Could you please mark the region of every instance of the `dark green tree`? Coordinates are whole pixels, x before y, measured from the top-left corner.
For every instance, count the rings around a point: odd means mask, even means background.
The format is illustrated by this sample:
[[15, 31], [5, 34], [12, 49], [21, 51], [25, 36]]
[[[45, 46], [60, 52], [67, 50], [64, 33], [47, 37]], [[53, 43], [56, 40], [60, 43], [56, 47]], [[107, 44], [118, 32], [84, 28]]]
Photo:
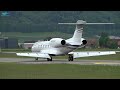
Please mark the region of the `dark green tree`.
[[109, 40], [108, 34], [104, 32], [102, 32], [100, 37], [99, 40], [99, 46], [103, 48], [106, 48], [107, 46], [107, 44]]
[[107, 47], [111, 49], [117, 49], [118, 47], [117, 41], [109, 40], [107, 43]]

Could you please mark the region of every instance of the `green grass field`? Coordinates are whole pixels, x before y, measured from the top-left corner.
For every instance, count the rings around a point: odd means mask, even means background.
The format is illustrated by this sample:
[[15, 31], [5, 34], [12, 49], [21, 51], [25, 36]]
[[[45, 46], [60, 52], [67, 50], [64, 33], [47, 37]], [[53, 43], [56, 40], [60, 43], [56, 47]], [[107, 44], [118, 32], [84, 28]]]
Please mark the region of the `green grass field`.
[[97, 65], [99, 66], [93, 65], [81, 65], [59, 64], [50, 64], [34, 65], [30, 64], [28, 65], [24, 64], [8, 63], [0, 63], [0, 79], [120, 79], [120, 66], [101, 66]]
[[20, 41], [18, 42], [23, 42], [29, 40], [27, 41], [32, 40], [43, 40], [48, 37], [60, 37], [65, 39], [68, 38], [72, 37], [73, 34], [64, 33], [60, 32], [36, 32], [38, 33], [34, 32], [28, 33], [14, 32], [2, 32], [2, 35], [3, 37], [16, 38]]
[[[35, 64], [37, 65], [32, 64], [28, 64], [12, 63], [7, 63], [9, 62], [4, 63], [0, 62], [0, 79], [120, 79], [120, 66], [116, 66], [94, 65], [82, 65], [64, 64]], [[94, 57], [87, 57], [76, 59], [79, 60], [86, 60], [84, 59], [91, 60], [120, 60], [120, 53], [115, 54], [117, 55], [100, 56]], [[24, 57], [19, 57], [14, 54], [12, 54], [0, 53], [0, 58], [26, 58]], [[28, 52], [31, 50], [17, 49], [2, 49], [3, 52]], [[62, 59], [64, 58], [67, 59], [67, 56], [56, 56], [58, 57], [53, 57], [53, 59], [57, 58]], [[99, 51], [103, 51], [106, 49], [95, 49], [97, 50], [92, 49], [90, 50]], [[79, 49], [76, 51], [88, 51], [88, 49], [83, 50]], [[34, 58], [33, 59], [34, 61]]]

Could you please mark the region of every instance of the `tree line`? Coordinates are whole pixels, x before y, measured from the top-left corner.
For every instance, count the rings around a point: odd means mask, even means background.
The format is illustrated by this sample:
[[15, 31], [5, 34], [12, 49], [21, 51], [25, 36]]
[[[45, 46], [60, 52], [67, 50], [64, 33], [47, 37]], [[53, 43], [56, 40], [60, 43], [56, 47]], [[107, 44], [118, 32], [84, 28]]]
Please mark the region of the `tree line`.
[[115, 12], [115, 11], [81, 11], [11, 11], [9, 17], [0, 17], [0, 32], [21, 32], [25, 33], [36, 32], [52, 32], [57, 31], [66, 33], [70, 33], [70, 34], [74, 32], [75, 26], [58, 25], [59, 22], [75, 22], [79, 19], [86, 20], [88, 22], [114, 22], [118, 24], [112, 25], [97, 25], [85, 26], [85, 33], [83, 33], [87, 36], [90, 36], [98, 34], [101, 32], [107, 31], [110, 34], [119, 35], [120, 33], [120, 29], [119, 31], [120, 25], [120, 11]]

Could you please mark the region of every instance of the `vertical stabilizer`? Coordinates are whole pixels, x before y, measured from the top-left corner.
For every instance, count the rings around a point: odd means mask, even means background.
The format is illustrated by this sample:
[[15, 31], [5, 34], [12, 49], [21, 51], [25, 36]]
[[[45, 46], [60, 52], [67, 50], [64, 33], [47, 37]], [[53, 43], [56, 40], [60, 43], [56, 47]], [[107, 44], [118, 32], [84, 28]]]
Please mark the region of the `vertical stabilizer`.
[[72, 38], [74, 42], [81, 42], [82, 35], [83, 29], [83, 25], [86, 24], [86, 21], [80, 20], [78, 20], [76, 24], [76, 26], [74, 34]]

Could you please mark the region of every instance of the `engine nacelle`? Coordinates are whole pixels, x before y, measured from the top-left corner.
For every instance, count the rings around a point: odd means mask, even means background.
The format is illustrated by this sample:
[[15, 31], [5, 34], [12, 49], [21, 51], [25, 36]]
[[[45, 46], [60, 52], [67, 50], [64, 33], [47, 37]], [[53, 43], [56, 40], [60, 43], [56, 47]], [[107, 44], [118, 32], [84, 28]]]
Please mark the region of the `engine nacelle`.
[[87, 44], [87, 40], [86, 40], [83, 38], [81, 38], [81, 41], [83, 45], [86, 45]]
[[50, 40], [50, 45], [56, 47], [62, 46], [66, 44], [66, 41], [64, 39], [60, 38], [54, 38]]

